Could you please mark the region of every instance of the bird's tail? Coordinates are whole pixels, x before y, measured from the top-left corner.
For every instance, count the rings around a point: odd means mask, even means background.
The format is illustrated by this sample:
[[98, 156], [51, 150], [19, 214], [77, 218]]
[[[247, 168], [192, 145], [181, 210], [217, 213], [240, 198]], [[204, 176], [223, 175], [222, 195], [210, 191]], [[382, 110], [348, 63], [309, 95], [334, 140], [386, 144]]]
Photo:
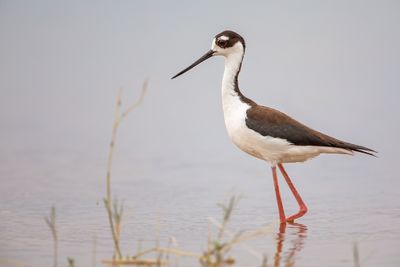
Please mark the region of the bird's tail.
[[378, 152], [374, 150], [363, 146], [357, 145], [350, 143], [344, 142], [342, 143], [344, 144], [339, 147], [342, 148], [353, 151], [357, 152], [362, 153], [376, 157], [376, 153], [379, 153]]

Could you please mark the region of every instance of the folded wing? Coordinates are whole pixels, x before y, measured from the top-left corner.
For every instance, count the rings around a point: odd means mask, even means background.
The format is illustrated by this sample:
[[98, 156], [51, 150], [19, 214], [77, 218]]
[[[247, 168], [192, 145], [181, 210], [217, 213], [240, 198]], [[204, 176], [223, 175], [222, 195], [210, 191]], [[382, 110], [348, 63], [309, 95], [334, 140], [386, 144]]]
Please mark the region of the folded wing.
[[321, 146], [341, 148], [374, 156], [375, 151], [369, 148], [362, 146], [353, 144], [339, 140], [319, 132], [308, 127], [277, 110], [262, 106], [256, 105], [247, 110], [246, 126], [264, 136], [269, 136], [284, 139], [293, 144], [299, 146]]

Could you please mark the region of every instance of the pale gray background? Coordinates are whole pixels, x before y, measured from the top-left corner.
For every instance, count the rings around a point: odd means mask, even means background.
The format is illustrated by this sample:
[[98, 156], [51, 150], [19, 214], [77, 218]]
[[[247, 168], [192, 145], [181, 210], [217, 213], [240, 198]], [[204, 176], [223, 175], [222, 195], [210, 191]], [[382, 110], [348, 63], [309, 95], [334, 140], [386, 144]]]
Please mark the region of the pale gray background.
[[[201, 3], [176, 1], [1, 1], [0, 5], [0, 217], [0, 258], [18, 259], [36, 266], [51, 263], [50, 237], [42, 218], [54, 203], [59, 212], [62, 265], [68, 255], [82, 262], [90, 262], [91, 241], [95, 234], [98, 238], [100, 259], [110, 256], [111, 243], [103, 206], [105, 164], [117, 90], [121, 85], [125, 89], [124, 104], [137, 98], [143, 79], [150, 78], [149, 90], [144, 102], [121, 126], [115, 160], [114, 193], [126, 203], [125, 250], [133, 249], [137, 239], [154, 240], [157, 221], [165, 223], [161, 237], [175, 235], [183, 247], [200, 251], [204, 244], [207, 216], [220, 216], [215, 204], [232, 192], [245, 195], [236, 222], [246, 228], [256, 227], [277, 218], [270, 172], [267, 165], [241, 152], [230, 143], [223, 122], [220, 93], [223, 64], [222, 58], [211, 59], [174, 81], [169, 78], [208, 50], [214, 35], [225, 29], [235, 30], [247, 40], [247, 50], [239, 84], [244, 94], [262, 104], [276, 108], [316, 129], [342, 139], [379, 150], [379, 159], [365, 156], [323, 156], [304, 165], [291, 165], [287, 168], [312, 210], [301, 222], [308, 226], [309, 238], [299, 258], [299, 266], [320, 266], [318, 255], [324, 255], [328, 267], [344, 262], [351, 265], [352, 242], [359, 239], [366, 240], [364, 254], [372, 253], [365, 264], [399, 265], [399, 181], [397, 173], [400, 128], [399, 124], [400, 46], [400, 1], [205, 1]], [[330, 238], [329, 229], [336, 229], [338, 238], [329, 245], [321, 244], [322, 239]], [[266, 243], [261, 252], [273, 255], [272, 245]], [[287, 203], [293, 211], [296, 205]]]

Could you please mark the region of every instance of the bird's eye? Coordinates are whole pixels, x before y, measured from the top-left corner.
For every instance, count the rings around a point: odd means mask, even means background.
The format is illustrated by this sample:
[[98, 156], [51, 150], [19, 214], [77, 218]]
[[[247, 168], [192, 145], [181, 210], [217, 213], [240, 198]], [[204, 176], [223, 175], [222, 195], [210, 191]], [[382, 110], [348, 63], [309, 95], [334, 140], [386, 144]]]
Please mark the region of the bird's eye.
[[227, 46], [228, 42], [227, 40], [219, 39], [217, 41], [217, 45], [222, 48], [225, 48]]

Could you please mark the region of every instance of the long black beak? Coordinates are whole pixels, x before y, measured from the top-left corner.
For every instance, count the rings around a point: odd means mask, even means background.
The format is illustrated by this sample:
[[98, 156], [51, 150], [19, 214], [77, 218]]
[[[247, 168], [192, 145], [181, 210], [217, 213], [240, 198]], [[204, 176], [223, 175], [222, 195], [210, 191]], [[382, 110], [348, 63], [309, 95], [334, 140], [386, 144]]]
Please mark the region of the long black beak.
[[210, 50], [200, 58], [188, 67], [181, 71], [170, 79], [173, 79], [183, 74], [191, 69], [202, 62], [206, 60], [214, 55], [215, 51], [211, 50]]

